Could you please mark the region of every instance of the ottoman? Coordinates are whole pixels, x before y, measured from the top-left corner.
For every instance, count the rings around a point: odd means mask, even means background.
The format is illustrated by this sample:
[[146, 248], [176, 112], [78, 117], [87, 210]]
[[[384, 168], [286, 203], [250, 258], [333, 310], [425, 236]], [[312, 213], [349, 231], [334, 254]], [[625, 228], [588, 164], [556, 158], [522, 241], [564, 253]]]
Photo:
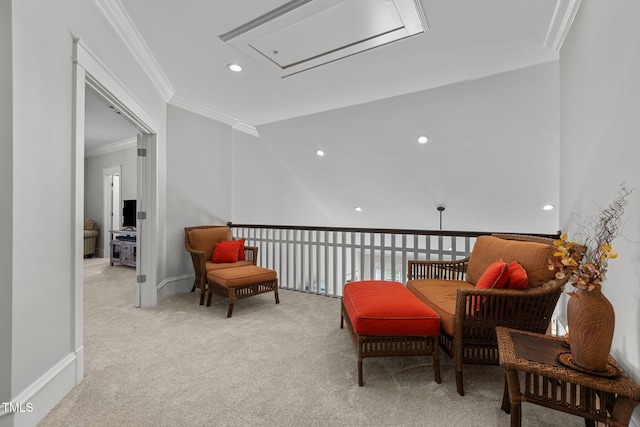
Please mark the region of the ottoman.
[[247, 265], [245, 266], [215, 270], [211, 270], [207, 272], [208, 292], [209, 292], [206, 306], [210, 306], [211, 302], [212, 294], [227, 298], [229, 302], [227, 317], [231, 317], [232, 315], [235, 300], [252, 296], [267, 292], [273, 291], [275, 295], [275, 303], [279, 304], [278, 287], [278, 281], [276, 271], [253, 265]]
[[398, 282], [374, 280], [348, 283], [343, 288], [341, 315], [341, 328], [343, 328], [345, 319], [358, 353], [358, 384], [363, 386], [362, 362], [365, 357], [411, 356], [433, 356], [435, 382], [441, 382], [437, 339], [440, 327], [440, 317], [429, 307], [420, 300], [402, 284]]

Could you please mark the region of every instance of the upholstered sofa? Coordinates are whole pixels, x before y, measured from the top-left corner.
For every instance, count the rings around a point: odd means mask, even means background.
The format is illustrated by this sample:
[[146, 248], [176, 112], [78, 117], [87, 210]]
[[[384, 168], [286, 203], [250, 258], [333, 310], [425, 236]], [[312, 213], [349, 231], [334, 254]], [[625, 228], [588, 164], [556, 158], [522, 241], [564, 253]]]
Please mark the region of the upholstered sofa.
[[[479, 236], [468, 259], [453, 261], [409, 261], [407, 288], [428, 305], [441, 317], [439, 340], [440, 347], [454, 360], [458, 393], [464, 395], [463, 374], [463, 363], [482, 364], [499, 364], [495, 326], [503, 326], [540, 333], [546, 333], [553, 312], [562, 291], [562, 285], [554, 281], [554, 271], [548, 268], [549, 262], [553, 257], [556, 250], [551, 239], [533, 236], [507, 235]], [[486, 279], [492, 267], [503, 263], [509, 267], [520, 265], [519, 274], [510, 273], [518, 279], [510, 280], [508, 274], [504, 280], [493, 277], [489, 283]], [[479, 289], [480, 280], [484, 289]], [[514, 286], [521, 289], [509, 289]]]
[[93, 257], [96, 247], [97, 241], [99, 234], [99, 226], [94, 220], [90, 219], [85, 219], [84, 226], [84, 257]]

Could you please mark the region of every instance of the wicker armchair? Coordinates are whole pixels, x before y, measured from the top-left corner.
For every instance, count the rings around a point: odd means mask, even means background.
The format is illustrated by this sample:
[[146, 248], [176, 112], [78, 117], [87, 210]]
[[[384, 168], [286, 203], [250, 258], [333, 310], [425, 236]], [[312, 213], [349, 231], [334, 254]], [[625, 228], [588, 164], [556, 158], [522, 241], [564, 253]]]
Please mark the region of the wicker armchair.
[[239, 267], [247, 265], [255, 265], [257, 260], [258, 247], [244, 246], [245, 260], [232, 263], [215, 264], [211, 262], [213, 253], [215, 246], [219, 241], [232, 240], [233, 236], [230, 228], [226, 226], [192, 226], [190, 227], [185, 227], [185, 247], [191, 256], [195, 274], [195, 280], [191, 292], [197, 288], [201, 291], [199, 304], [203, 306], [205, 294], [207, 291], [207, 271], [218, 269]]
[[[511, 235], [480, 236], [470, 257], [455, 261], [409, 261], [407, 287], [441, 316], [440, 346], [453, 360], [456, 373], [457, 392], [464, 396], [463, 364], [499, 364], [497, 339], [495, 328], [500, 326], [540, 333], [547, 332], [551, 317], [562, 291], [562, 284], [547, 283], [554, 278], [554, 272], [548, 269], [548, 259], [552, 259], [555, 248], [552, 244], [553, 240], [539, 237]], [[474, 286], [485, 267], [500, 257], [507, 263], [516, 260], [525, 268], [529, 277], [529, 289], [524, 290], [506, 289], [479, 289]]]

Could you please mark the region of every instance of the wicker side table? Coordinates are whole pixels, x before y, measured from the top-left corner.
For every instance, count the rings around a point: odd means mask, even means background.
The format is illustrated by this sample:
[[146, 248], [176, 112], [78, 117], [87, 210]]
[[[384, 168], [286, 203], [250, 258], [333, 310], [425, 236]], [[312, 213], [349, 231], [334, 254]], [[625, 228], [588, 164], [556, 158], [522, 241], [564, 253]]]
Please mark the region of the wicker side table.
[[640, 402], [640, 387], [619, 368], [615, 360], [610, 356], [609, 363], [611, 370], [607, 376], [591, 375], [566, 366], [558, 360], [558, 356], [569, 351], [562, 345], [563, 340], [559, 338], [501, 327], [496, 327], [497, 333], [500, 363], [505, 369], [506, 378], [502, 409], [511, 415], [511, 427], [521, 426], [521, 402], [528, 402], [583, 417], [587, 426], [594, 426], [597, 421], [609, 426], [627, 426], [634, 409]]

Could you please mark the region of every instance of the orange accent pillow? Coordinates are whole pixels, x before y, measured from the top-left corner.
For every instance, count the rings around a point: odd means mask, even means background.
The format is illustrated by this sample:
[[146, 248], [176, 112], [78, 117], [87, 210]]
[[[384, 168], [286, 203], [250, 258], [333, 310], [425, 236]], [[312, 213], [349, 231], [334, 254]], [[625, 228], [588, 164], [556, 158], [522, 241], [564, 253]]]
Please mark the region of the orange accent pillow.
[[476, 288], [487, 289], [497, 288], [498, 289], [505, 288], [509, 279], [509, 271], [505, 262], [501, 259], [494, 261], [490, 266], [488, 266], [479, 279], [475, 286]]
[[508, 289], [516, 289], [523, 290], [529, 288], [529, 281], [528, 276], [525, 270], [517, 261], [512, 261], [514, 262], [509, 263], [507, 267], [509, 272], [509, 282], [507, 286]]
[[241, 239], [239, 239], [235, 241], [240, 242], [239, 246], [238, 257], [238, 261], [241, 261], [246, 259], [245, 256], [244, 245], [245, 247], [245, 239], [243, 238]]
[[240, 241], [221, 241], [216, 244], [213, 254], [212, 262], [217, 263], [230, 263], [238, 261], [238, 256], [240, 244]]

